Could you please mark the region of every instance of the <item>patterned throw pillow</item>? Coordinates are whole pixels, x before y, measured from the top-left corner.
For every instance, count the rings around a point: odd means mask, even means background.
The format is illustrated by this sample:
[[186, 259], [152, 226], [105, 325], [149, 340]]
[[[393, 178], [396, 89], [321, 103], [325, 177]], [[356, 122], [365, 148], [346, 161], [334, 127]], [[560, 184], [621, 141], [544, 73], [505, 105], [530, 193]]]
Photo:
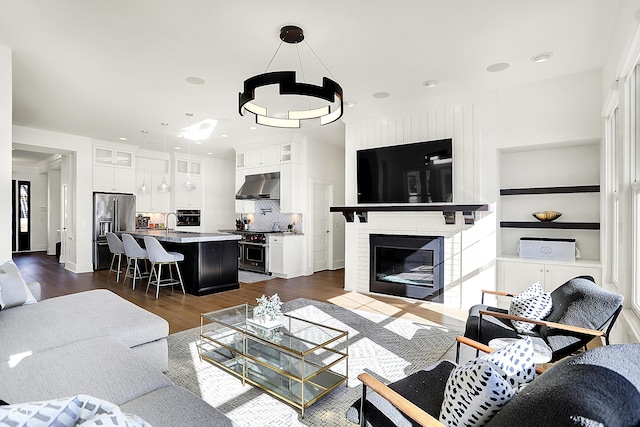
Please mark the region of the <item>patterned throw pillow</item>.
[[486, 423], [525, 385], [535, 378], [534, 350], [531, 338], [527, 338], [516, 341], [492, 353], [480, 357], [466, 365], [458, 367], [451, 372], [446, 385], [439, 420], [446, 425], [451, 426], [471, 425], [480, 426]]
[[472, 363], [491, 362], [503, 371], [505, 378], [515, 390], [535, 379], [534, 344], [529, 336], [524, 339], [520, 339], [491, 353], [481, 356]]
[[448, 426], [464, 426], [468, 425], [481, 426], [485, 424], [515, 395], [515, 391], [504, 377], [504, 373], [497, 367], [488, 361], [461, 366], [452, 371], [445, 387], [444, 399], [442, 404], [439, 421]]
[[[509, 310], [509, 314], [516, 316], [534, 320], [542, 320], [548, 316], [552, 310], [552, 301], [550, 293], [545, 293], [540, 283], [536, 282], [520, 293], [512, 298]], [[525, 333], [530, 332], [535, 328], [535, 324], [519, 321], [512, 321], [514, 328], [520, 333]]]

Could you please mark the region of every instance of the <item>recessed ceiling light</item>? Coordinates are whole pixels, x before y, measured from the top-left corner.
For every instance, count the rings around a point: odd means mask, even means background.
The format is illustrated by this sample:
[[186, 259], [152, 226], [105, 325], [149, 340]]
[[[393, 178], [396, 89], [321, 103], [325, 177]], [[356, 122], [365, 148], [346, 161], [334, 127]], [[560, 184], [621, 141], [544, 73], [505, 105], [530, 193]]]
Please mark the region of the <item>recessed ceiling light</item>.
[[386, 92], [376, 92], [378, 93], [374, 93], [373, 96], [375, 98], [380, 98], [378, 99], [386, 98], [390, 96], [390, 94]]
[[196, 85], [201, 85], [205, 83], [205, 80], [201, 78], [192, 76], [188, 77], [185, 78], [185, 79], [188, 83]]
[[200, 141], [194, 141], [194, 143], [199, 145], [203, 143]]
[[119, 137], [119, 140], [125, 141], [128, 139], [125, 137]]
[[506, 70], [511, 65], [507, 63], [496, 63], [489, 66], [488, 66], [486, 70], [490, 72], [500, 72]]
[[436, 80], [428, 80], [423, 82], [423, 85], [429, 88], [435, 87], [440, 83]]
[[220, 136], [223, 138], [227, 138], [229, 136], [226, 134], [221, 134]]
[[249, 129], [251, 130], [255, 130], [258, 128], [254, 126], [249, 126]]
[[181, 147], [177, 146], [175, 146], [174, 149], [177, 150], [181, 150]]
[[352, 101], [347, 101], [346, 104], [347, 107], [352, 107], [356, 105], [356, 102]]
[[211, 152], [206, 153], [209, 155], [213, 155], [213, 153]]
[[553, 53], [549, 52], [544, 52], [536, 55], [531, 58], [532, 61], [538, 63], [546, 62], [547, 61], [552, 57]]

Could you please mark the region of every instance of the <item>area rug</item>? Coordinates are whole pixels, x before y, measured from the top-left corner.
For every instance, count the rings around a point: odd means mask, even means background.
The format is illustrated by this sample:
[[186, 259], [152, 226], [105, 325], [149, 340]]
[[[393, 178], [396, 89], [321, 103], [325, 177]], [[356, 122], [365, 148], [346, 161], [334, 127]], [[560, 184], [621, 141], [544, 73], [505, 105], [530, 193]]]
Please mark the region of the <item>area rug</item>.
[[238, 272], [238, 281], [244, 283], [253, 283], [261, 281], [269, 280], [274, 278], [273, 276], [269, 275], [246, 271], [240, 270]]
[[[349, 331], [348, 387], [340, 386], [307, 409], [303, 420], [299, 410], [250, 385], [243, 386], [241, 380], [206, 362], [201, 362], [198, 355], [199, 327], [168, 336], [169, 356], [169, 369], [167, 375], [177, 384], [195, 393], [243, 427], [286, 426], [355, 426], [344, 418], [346, 410], [361, 395], [361, 384], [357, 378], [358, 374], [366, 371], [386, 383], [400, 379], [437, 361], [455, 343], [455, 338], [460, 332], [367, 312], [343, 308], [335, 305], [301, 298], [284, 303], [282, 311], [329, 326]], [[343, 363], [335, 369], [344, 373], [345, 368]]]

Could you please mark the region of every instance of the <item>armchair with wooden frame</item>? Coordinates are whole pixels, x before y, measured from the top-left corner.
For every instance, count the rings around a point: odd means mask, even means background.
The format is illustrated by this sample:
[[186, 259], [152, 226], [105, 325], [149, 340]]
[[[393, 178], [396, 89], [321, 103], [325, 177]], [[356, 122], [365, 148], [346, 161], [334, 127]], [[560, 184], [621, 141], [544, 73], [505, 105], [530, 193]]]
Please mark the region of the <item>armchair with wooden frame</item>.
[[586, 345], [596, 337], [604, 338], [605, 344], [609, 346], [609, 333], [622, 309], [623, 295], [606, 291], [596, 284], [591, 276], [579, 276], [568, 281], [551, 292], [552, 311], [544, 320], [536, 320], [510, 315], [508, 310], [484, 305], [484, 295], [488, 294], [512, 298], [513, 294], [495, 291], [483, 291], [481, 304], [471, 307], [466, 322], [464, 336], [487, 345], [495, 338], [518, 338], [524, 335], [515, 330], [512, 321], [519, 321], [536, 325], [530, 333], [526, 333], [537, 343], [548, 347], [552, 353], [551, 362], [557, 361], [582, 349], [586, 349]]
[[[444, 388], [449, 375], [456, 365], [450, 361], [444, 360], [437, 363], [430, 368], [415, 373], [390, 385], [386, 385], [368, 373], [362, 373], [357, 377], [362, 383], [362, 397], [351, 412], [351, 419], [359, 418], [360, 426], [382, 426], [399, 425], [444, 426], [437, 420], [444, 397]], [[458, 347], [461, 343], [482, 352], [491, 353], [494, 349], [459, 335], [456, 339]], [[381, 398], [373, 403], [367, 400], [367, 390], [374, 391]], [[536, 366], [537, 374], [544, 372], [544, 368]], [[402, 415], [391, 409], [396, 408]]]
[[[640, 363], [640, 344], [615, 344], [593, 349], [575, 356], [566, 358], [546, 370], [536, 366], [536, 371], [539, 375], [505, 404], [485, 425], [490, 427], [535, 426], [617, 425], [624, 426], [640, 425], [640, 370], [636, 368]], [[438, 420], [444, 396], [444, 389], [450, 373], [457, 365], [449, 361], [440, 361], [435, 365], [388, 385], [383, 384], [368, 373], [362, 373], [358, 377], [362, 383], [362, 397], [347, 410], [347, 419], [363, 426], [381, 427], [396, 426], [444, 426]], [[464, 337], [458, 337], [456, 341], [483, 352], [494, 351], [489, 347]]]

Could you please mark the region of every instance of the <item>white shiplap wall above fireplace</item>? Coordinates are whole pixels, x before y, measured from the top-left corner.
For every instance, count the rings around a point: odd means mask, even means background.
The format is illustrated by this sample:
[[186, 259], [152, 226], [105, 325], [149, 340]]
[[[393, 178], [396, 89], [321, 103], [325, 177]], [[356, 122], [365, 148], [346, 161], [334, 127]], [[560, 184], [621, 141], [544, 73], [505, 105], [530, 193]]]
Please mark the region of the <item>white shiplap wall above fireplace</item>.
[[[488, 281], [495, 284], [495, 218], [492, 212], [478, 214], [478, 219], [473, 226], [464, 225], [462, 215], [458, 212], [456, 225], [446, 225], [441, 212], [369, 212], [368, 223], [347, 223], [345, 235], [346, 247], [345, 290], [369, 292], [369, 234], [445, 236], [445, 305], [455, 307], [466, 307], [479, 300], [479, 289]], [[356, 172], [356, 150], [448, 138], [453, 138], [454, 178], [454, 204], [492, 203], [491, 198], [483, 197], [479, 164], [487, 153], [495, 152], [494, 148], [483, 146], [480, 125], [481, 98], [475, 98], [461, 102], [421, 108], [353, 122], [347, 122], [345, 148], [345, 201], [347, 205], [357, 205]]]

